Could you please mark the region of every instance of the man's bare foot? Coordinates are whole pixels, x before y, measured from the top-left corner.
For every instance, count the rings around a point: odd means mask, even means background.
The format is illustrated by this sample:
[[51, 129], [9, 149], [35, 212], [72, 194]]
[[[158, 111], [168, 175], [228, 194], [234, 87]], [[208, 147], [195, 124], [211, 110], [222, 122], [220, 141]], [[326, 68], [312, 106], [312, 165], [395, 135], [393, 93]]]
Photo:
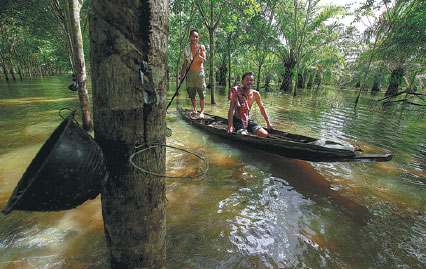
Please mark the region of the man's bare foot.
[[192, 111], [188, 114], [191, 116], [195, 116], [197, 113], [197, 111]]
[[199, 116], [199, 118], [204, 118], [204, 112], [201, 112]]

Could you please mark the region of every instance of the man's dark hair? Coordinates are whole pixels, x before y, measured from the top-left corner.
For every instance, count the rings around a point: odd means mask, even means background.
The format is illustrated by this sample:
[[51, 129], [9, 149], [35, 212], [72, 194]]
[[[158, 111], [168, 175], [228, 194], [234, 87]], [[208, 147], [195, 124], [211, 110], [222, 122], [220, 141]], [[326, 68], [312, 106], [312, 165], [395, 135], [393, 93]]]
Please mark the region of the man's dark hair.
[[190, 36], [192, 36], [195, 31], [199, 36], [199, 34], [198, 30], [194, 29], [193, 28], [190, 32]]
[[242, 80], [244, 80], [245, 76], [249, 76], [247, 75], [251, 76], [254, 76], [255, 78], [255, 73], [251, 71], [249, 71], [245, 73], [242, 75]]

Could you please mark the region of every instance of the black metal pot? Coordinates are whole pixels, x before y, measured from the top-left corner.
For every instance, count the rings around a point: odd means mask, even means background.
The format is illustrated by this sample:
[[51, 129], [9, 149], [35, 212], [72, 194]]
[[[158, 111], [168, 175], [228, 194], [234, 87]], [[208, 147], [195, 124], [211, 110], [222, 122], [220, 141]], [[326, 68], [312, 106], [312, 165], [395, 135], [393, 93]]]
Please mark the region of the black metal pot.
[[70, 115], [58, 126], [41, 148], [30, 164], [15, 188], [10, 198], [6, 207], [2, 212], [7, 214], [13, 210], [38, 211], [55, 211], [71, 209], [83, 203], [89, 199], [94, 199], [100, 192], [101, 182], [107, 175], [104, 159], [101, 149], [90, 135], [78, 125], [73, 122], [73, 115]]

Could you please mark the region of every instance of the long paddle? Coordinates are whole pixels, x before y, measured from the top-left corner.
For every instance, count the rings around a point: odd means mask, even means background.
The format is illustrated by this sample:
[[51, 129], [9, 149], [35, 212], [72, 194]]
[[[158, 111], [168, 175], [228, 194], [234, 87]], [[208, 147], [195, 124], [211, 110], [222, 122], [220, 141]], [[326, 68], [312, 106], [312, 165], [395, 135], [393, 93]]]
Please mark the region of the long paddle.
[[[183, 78], [181, 79], [180, 83], [177, 88], [176, 91], [170, 101], [166, 108], [166, 112], [167, 110], [171, 104], [173, 100], [177, 94], [187, 75], [187, 74], [189, 71], [192, 64], [195, 59], [195, 57], [193, 57], [193, 58], [188, 68], [187, 68]], [[200, 46], [195, 53], [197, 53], [199, 50], [201, 46]]]

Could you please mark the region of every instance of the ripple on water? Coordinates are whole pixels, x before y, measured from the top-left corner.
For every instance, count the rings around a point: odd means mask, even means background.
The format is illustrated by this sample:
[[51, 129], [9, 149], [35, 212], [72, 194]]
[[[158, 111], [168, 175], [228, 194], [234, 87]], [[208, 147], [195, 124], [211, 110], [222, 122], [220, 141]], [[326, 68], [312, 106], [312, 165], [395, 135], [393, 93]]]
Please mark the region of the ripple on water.
[[[297, 223], [304, 218], [303, 207], [312, 203], [305, 199], [291, 187], [281, 183], [282, 179], [274, 178], [266, 178], [264, 188], [260, 193], [251, 189], [244, 188], [240, 189], [227, 199], [220, 201], [218, 213], [223, 214], [232, 211], [235, 217], [229, 220], [230, 230], [228, 237], [233, 246], [226, 251], [229, 253], [237, 253], [244, 256], [240, 259], [248, 265], [252, 262], [250, 257], [257, 256], [262, 260], [263, 266], [286, 266], [296, 263], [296, 254], [301, 252], [298, 249], [301, 237]], [[235, 211], [238, 204], [238, 211]]]

